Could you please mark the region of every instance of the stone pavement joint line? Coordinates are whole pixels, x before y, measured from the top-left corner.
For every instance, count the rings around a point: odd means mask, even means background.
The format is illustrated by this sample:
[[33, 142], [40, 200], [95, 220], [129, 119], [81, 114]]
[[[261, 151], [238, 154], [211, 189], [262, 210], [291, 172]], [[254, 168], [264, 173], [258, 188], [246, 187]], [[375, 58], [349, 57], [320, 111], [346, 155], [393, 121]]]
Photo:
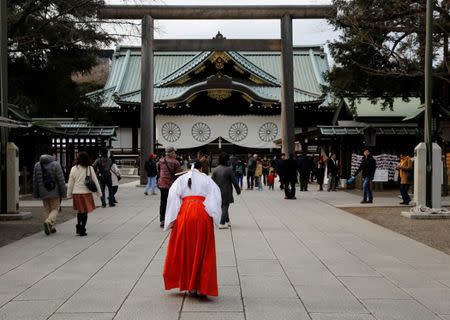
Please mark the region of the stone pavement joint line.
[[[199, 320], [263, 320], [267, 319], [300, 320], [450, 320], [450, 257], [444, 253], [343, 211], [337, 207], [359, 203], [359, 196], [343, 192], [332, 193], [312, 191], [298, 193], [297, 200], [284, 200], [282, 191], [244, 191], [230, 208], [231, 229], [215, 230], [219, 288], [219, 297], [198, 300], [176, 290], [165, 291], [163, 287], [162, 270], [167, 247], [168, 233], [164, 233], [159, 226], [159, 196], [145, 196], [134, 184], [120, 185], [117, 207], [98, 209], [88, 216], [88, 237], [75, 237], [74, 219], [59, 225], [57, 234], [46, 236], [42, 232], [0, 248], [0, 319], [67, 320], [132, 320], [136, 319]], [[390, 203], [388, 199], [379, 199], [384, 203]]]

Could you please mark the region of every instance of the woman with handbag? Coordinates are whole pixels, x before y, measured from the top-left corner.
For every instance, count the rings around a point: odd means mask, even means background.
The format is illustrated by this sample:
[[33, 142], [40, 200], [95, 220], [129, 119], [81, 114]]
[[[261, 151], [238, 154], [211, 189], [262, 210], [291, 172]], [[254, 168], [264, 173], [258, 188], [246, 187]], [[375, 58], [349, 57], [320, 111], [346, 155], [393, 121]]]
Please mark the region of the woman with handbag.
[[77, 217], [76, 233], [81, 236], [86, 236], [86, 225], [89, 212], [92, 212], [96, 207], [92, 193], [95, 192], [99, 198], [101, 195], [100, 186], [95, 171], [91, 165], [89, 155], [85, 152], [81, 152], [77, 154], [76, 165], [71, 168], [68, 184], [68, 193], [67, 191], [68, 198], [73, 198], [73, 208], [78, 212]]
[[119, 184], [120, 179], [121, 181], [121, 174], [119, 169], [113, 157], [110, 157], [113, 163], [110, 170], [111, 172], [112, 187], [113, 195], [113, 201], [115, 204], [118, 203], [115, 196], [118, 190]]

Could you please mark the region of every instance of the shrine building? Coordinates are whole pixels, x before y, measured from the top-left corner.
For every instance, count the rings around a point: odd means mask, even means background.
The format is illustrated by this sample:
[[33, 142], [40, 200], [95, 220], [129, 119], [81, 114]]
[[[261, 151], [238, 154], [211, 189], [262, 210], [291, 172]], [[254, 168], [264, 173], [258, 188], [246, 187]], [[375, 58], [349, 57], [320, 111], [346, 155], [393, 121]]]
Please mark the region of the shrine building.
[[[273, 142], [281, 138], [280, 116], [281, 110], [281, 57], [279, 52], [238, 52], [234, 51], [216, 52], [154, 52], [154, 78], [155, 142], [158, 147], [174, 146], [182, 152], [201, 149], [209, 153], [224, 151], [237, 154], [245, 154], [249, 152], [269, 153], [278, 151], [279, 146]], [[117, 126], [116, 137], [111, 146], [116, 153], [133, 151], [137, 153], [139, 148], [139, 128], [141, 93], [141, 47], [119, 46], [114, 53], [108, 80], [104, 88], [89, 95], [103, 98], [103, 106], [112, 117], [112, 123]], [[324, 75], [329, 69], [327, 56], [322, 46], [296, 46], [294, 50], [294, 83], [295, 123], [296, 131], [301, 132], [314, 128], [320, 123], [326, 124], [331, 123], [336, 108], [328, 105], [328, 98], [323, 94]]]

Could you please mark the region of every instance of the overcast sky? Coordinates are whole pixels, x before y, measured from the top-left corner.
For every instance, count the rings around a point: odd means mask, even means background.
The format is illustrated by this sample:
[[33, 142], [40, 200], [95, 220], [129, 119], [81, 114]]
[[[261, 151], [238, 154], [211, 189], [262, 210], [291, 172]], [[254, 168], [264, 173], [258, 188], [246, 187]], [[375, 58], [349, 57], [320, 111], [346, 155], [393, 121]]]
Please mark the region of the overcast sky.
[[[188, 20], [158, 20], [156, 38], [174, 39], [177, 38], [198, 38], [209, 39], [215, 36], [219, 30], [226, 38], [280, 38], [280, 22], [276, 20], [200, 20], [196, 21]], [[234, 1], [200, 0], [161, 0], [157, 1], [145, 0], [106, 0], [110, 4], [147, 4], [170, 5], [305, 5], [330, 4], [330, 0], [248, 0]], [[325, 44], [329, 41], [335, 39], [337, 35], [329, 24], [324, 20], [315, 19], [313, 20], [294, 20], [293, 29], [294, 45], [300, 45]], [[121, 44], [140, 44], [140, 39], [132, 39], [128, 38], [123, 40]]]

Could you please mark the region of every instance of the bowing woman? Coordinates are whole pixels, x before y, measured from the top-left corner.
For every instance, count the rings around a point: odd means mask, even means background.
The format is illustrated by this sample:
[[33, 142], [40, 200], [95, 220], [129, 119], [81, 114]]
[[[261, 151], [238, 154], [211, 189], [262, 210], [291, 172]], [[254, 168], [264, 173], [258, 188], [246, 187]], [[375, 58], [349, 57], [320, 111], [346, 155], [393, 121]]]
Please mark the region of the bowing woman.
[[181, 291], [188, 291], [193, 296], [218, 296], [217, 272], [214, 230], [214, 224], [219, 225], [221, 216], [221, 192], [219, 188], [211, 178], [198, 170], [201, 166], [201, 162], [196, 162], [189, 171], [175, 180], [169, 191], [165, 220], [164, 231], [172, 228], [164, 268], [163, 274], [166, 291], [177, 287]]

